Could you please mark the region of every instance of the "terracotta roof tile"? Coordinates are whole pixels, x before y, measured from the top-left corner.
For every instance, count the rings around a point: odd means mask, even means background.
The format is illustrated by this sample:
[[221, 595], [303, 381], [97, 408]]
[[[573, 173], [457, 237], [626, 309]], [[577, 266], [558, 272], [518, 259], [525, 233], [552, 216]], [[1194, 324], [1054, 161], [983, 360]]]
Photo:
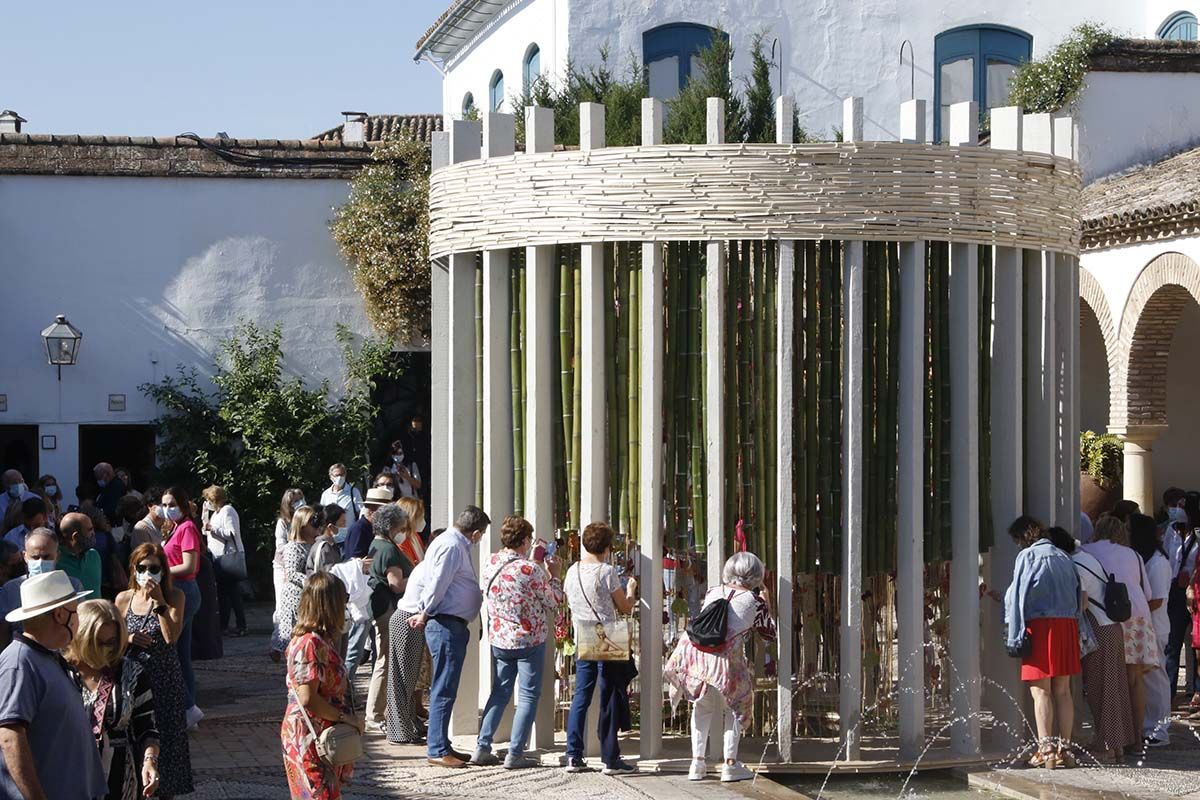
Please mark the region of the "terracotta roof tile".
[[1200, 147], [1167, 158], [1150, 165], [1132, 168], [1121, 173], [1101, 179], [1083, 188], [1082, 195], [1083, 248], [1090, 249], [1191, 234], [1200, 226]]
[[[434, 132], [443, 130], [443, 118], [441, 114], [410, 114], [406, 115], [369, 115], [366, 120], [366, 141], [373, 142], [391, 138], [406, 138], [429, 143]], [[344, 124], [313, 136], [314, 140], [342, 142]]]
[[1139, 72], [1200, 72], [1200, 42], [1152, 39], [1118, 39], [1091, 54], [1089, 69], [1096, 71]]

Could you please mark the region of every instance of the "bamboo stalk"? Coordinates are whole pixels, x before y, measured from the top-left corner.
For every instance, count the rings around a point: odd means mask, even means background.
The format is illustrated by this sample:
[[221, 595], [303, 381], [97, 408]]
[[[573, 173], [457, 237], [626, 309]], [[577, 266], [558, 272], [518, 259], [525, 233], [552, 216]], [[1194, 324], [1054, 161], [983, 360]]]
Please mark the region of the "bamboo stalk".
[[993, 248], [980, 246], [978, 261], [980, 271], [979, 346], [980, 350], [979, 365], [980, 390], [979, 395], [979, 484], [981, 488], [979, 497], [980, 523], [979, 547], [981, 552], [985, 552], [993, 546], [995, 532], [992, 512], [991, 475], [992, 432], [990, 427], [992, 346], [992, 306], [994, 290]]
[[692, 285], [693, 318], [698, 324], [693, 325], [693, 348], [691, 434], [691, 509], [693, 525], [693, 548], [701, 554], [706, 552], [707, 533], [706, 516], [706, 478], [704, 440], [704, 422], [709, 400], [705, 394], [706, 379], [705, 374], [706, 365], [705, 354], [707, 343], [707, 317], [704, 305], [706, 301], [707, 264], [705, 246], [698, 242], [693, 242], [695, 267]]
[[475, 360], [475, 392], [476, 396], [475, 411], [475, 471], [474, 492], [476, 505], [483, 506], [483, 454], [484, 450], [483, 435], [483, 292], [483, 273], [481, 256], [477, 255], [475, 266], [474, 304], [475, 310], [474, 340]]
[[618, 243], [616, 247], [614, 268], [618, 287], [620, 305], [618, 323], [619, 334], [616, 343], [617, 368], [616, 385], [618, 405], [617, 437], [621, 440], [621, 449], [614, 452], [618, 464], [619, 482], [614, 484], [614, 491], [619, 490], [620, 531], [626, 535], [630, 533], [632, 521], [629, 476], [629, 425], [631, 396], [629, 383], [630, 369], [630, 315], [632, 310], [630, 304], [630, 285], [629, 250], [632, 246], [627, 243]]
[[726, 306], [723, 312], [727, 345], [723, 367], [725, 376], [723, 402], [726, 414], [725, 444], [726, 468], [726, 498], [725, 519], [716, 522], [722, 526], [722, 537], [727, 544], [732, 541], [736, 523], [740, 513], [739, 493], [740, 487], [739, 473], [740, 455], [738, 447], [740, 424], [740, 398], [737, 388], [738, 347], [737, 334], [739, 298], [738, 275], [738, 242], [731, 241], [726, 244], [727, 252], [726, 266], [727, 280]]
[[951, 382], [950, 343], [949, 243], [938, 243], [942, 291], [939, 297], [940, 304], [939, 321], [941, 347], [939, 351], [940, 359], [940, 379], [941, 407], [939, 420], [941, 428], [941, 452], [940, 497], [942, 529], [941, 534], [943, 560], [951, 558], [952, 517], [951, 512], [952, 493], [951, 488], [952, 473]]
[[886, 384], [888, 388], [889, 426], [887, 445], [887, 473], [888, 523], [887, 530], [888, 543], [886, 551], [889, 571], [897, 565], [898, 507], [898, 447], [899, 393], [900, 325], [901, 319], [899, 271], [899, 247], [893, 242], [889, 247], [888, 277], [889, 281], [888, 362], [889, 380]]
[[581, 250], [575, 247], [575, 258], [572, 266], [573, 278], [573, 306], [574, 318], [573, 323], [572, 392], [572, 436], [570, 440], [571, 466], [568, 477], [569, 502], [570, 516], [568, 527], [573, 530], [581, 532], [583, 525], [581, 518], [581, 474], [582, 438], [583, 432], [581, 428], [582, 414], [582, 337], [580, 333], [582, 326], [582, 295]]
[[515, 305], [513, 313], [516, 320], [517, 332], [516, 341], [519, 348], [519, 362], [516, 366], [514, 378], [514, 459], [519, 459], [519, 466], [515, 471], [514, 512], [519, 515], [524, 515], [525, 479], [524, 414], [526, 406], [525, 376], [526, 372], [526, 336], [527, 322], [524, 311], [526, 307], [527, 269], [525, 251], [519, 249], [513, 252], [517, 255], [517, 288]]
[[834, 474], [831, 496], [831, 522], [834, 533], [832, 552], [833, 572], [841, 573], [841, 540], [843, 535], [841, 515], [843, 455], [842, 388], [843, 366], [842, 356], [843, 344], [842, 321], [843, 302], [842, 298], [843, 284], [842, 271], [844, 242], [836, 242], [831, 249], [833, 262], [832, 318], [831, 359], [835, 377], [830, 388], [832, 398], [831, 423], [834, 433], [832, 437]]
[[776, 495], [780, 488], [777, 459], [778, 452], [776, 423], [777, 417], [776, 313], [777, 269], [778, 242], [764, 243], [765, 267], [765, 281], [763, 294], [764, 336], [764, 358], [762, 364], [765, 377], [764, 396], [765, 414], [764, 445], [761, 455], [765, 477], [762, 532], [763, 552], [768, 554], [767, 563], [773, 571], [784, 567], [791, 571], [791, 553], [778, 553], [776, 546]]
[[[875, 404], [876, 374], [875, 360], [878, 354], [877, 319], [875, 300], [878, 290], [878, 249], [875, 242], [866, 242], [863, 247], [864, 269], [863, 300], [864, 320], [863, 387], [863, 443], [862, 450], [864, 506], [863, 511], [864, 530], [875, 531], [877, 524], [877, 511], [874, 474], [875, 457], [875, 439], [878, 408]], [[863, 542], [862, 573], [865, 579], [871, 577], [877, 569], [877, 540], [875, 536], [867, 536]]]
[[[605, 350], [606, 414], [607, 457], [609, 472], [609, 509], [608, 518], [613, 525], [619, 527], [620, 515], [620, 458], [621, 448], [619, 432], [618, 383], [616, 366], [619, 362], [620, 348], [618, 341], [618, 323], [616, 315], [615, 289], [616, 281], [615, 244], [605, 243], [603, 251], [603, 268], [605, 324], [604, 346]], [[585, 525], [595, 520], [580, 521]]]
[[630, 271], [629, 290], [630, 302], [629, 333], [629, 393], [630, 397], [628, 427], [629, 444], [627, 480], [629, 491], [630, 528], [628, 541], [638, 541], [640, 529], [639, 521], [640, 473], [640, 410], [641, 406], [640, 389], [640, 329], [637, 323], [640, 312], [641, 255], [636, 246], [630, 246]]
[[822, 241], [819, 246], [819, 296], [818, 306], [820, 317], [820, 394], [818, 402], [820, 448], [818, 485], [819, 489], [821, 547], [821, 572], [835, 573], [835, 553], [834, 515], [841, 513], [834, 504], [833, 488], [834, 428], [832, 416], [833, 411], [834, 355], [832, 348], [834, 317], [833, 293], [834, 289], [832, 243]]
[[819, 364], [818, 355], [819, 349], [818, 266], [819, 268], [817, 242], [807, 240], [804, 244], [805, 272], [805, 282], [804, 286], [805, 308], [804, 328], [806, 345], [804, 353], [805, 373], [805, 394], [804, 398], [805, 414], [805, 481], [806, 491], [804, 512], [806, 519], [808, 556], [804, 564], [807, 569], [815, 571], [816, 563], [820, 555], [818, 521], [818, 465], [820, 460], [821, 446], [818, 431], [818, 402], [820, 395]]
[[740, 471], [741, 492], [740, 505], [740, 519], [743, 523], [749, 544], [753, 537], [754, 493], [753, 478], [754, 462], [753, 439], [754, 414], [753, 403], [755, 393], [751, 368], [754, 351], [752, 289], [753, 252], [748, 242], [739, 242], [740, 255], [739, 274], [739, 311], [738, 352], [739, 358], [738, 381], [741, 460]]

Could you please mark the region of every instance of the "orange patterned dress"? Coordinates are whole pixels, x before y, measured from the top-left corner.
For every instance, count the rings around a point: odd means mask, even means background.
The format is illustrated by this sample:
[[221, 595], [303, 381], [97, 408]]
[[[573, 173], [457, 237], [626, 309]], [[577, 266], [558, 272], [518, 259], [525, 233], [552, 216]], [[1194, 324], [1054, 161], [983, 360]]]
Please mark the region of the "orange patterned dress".
[[[291, 640], [286, 653], [288, 702], [281, 729], [282, 748], [291, 797], [301, 800], [339, 800], [342, 796], [341, 785], [352, 777], [353, 764], [334, 769], [323, 763], [317, 754], [314, 739], [305, 720], [296, 696], [297, 687], [315, 680], [318, 694], [349, 715], [350, 710], [344, 706], [347, 684], [345, 670], [337, 650], [317, 634], [309, 633]], [[309, 714], [318, 735], [333, 723]]]

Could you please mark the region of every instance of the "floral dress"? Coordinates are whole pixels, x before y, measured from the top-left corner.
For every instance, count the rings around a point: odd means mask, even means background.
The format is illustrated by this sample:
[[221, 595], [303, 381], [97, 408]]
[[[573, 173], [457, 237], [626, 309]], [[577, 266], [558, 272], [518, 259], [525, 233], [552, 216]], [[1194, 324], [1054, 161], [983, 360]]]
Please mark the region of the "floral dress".
[[[314, 738], [296, 696], [297, 687], [315, 681], [318, 694], [339, 709], [349, 714], [350, 710], [344, 704], [347, 686], [346, 673], [342, 661], [335, 648], [314, 632], [293, 639], [287, 650], [287, 674], [288, 702], [281, 728], [281, 739], [286, 773], [292, 798], [299, 800], [338, 800], [342, 797], [341, 785], [352, 777], [353, 765], [349, 764], [335, 768], [326, 765], [317, 754]], [[312, 724], [318, 735], [334, 723], [309, 714]]]
[[130, 647], [129, 658], [136, 660], [149, 676], [160, 743], [159, 767], [160, 779], [159, 793], [166, 797], [194, 792], [189, 746], [185, 724], [185, 689], [176, 647], [165, 642], [158, 617], [153, 612], [143, 615], [135, 614], [131, 606], [126, 614], [126, 622], [130, 633], [145, 633], [154, 641], [148, 649]]
[[147, 746], [158, 742], [159, 735], [156, 725], [150, 677], [138, 661], [123, 658], [115, 672], [103, 676], [95, 690], [88, 689], [80, 680], [79, 685], [84, 705], [93, 724], [93, 730], [108, 780], [109, 790], [106, 800], [137, 800], [143, 793], [139, 766]]
[[298, 541], [292, 541], [285, 546], [282, 556], [284, 573], [283, 594], [278, 605], [276, 625], [272, 637], [272, 648], [282, 653], [288, 649], [296, 619], [306, 577], [309, 545]]
[[[768, 612], [765, 602], [743, 590], [731, 590], [727, 587], [715, 587], [705, 599], [705, 607], [721, 595], [730, 600], [731, 606], [752, 601], [754, 609], [753, 624], [729, 636], [724, 644], [715, 648], [701, 648], [693, 644], [687, 634], [682, 635], [664, 668], [664, 679], [668, 683], [672, 707], [676, 707], [685, 698], [691, 702], [698, 701], [710, 687], [722, 695], [743, 729], [750, 722], [753, 705], [753, 676], [745, 654], [745, 639], [756, 631], [765, 641], [773, 641], [776, 636], [776, 621]], [[730, 611], [730, 625], [734, 622], [736, 608]]]

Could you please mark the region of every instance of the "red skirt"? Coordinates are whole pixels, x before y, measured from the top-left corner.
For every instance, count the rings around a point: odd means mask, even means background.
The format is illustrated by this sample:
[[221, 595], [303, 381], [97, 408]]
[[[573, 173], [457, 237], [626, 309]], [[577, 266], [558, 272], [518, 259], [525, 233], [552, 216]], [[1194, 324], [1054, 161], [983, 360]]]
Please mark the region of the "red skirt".
[[1022, 659], [1021, 681], [1033, 681], [1048, 678], [1081, 674], [1080, 639], [1077, 620], [1073, 618], [1043, 618], [1030, 621], [1026, 629], [1032, 640], [1032, 654]]

